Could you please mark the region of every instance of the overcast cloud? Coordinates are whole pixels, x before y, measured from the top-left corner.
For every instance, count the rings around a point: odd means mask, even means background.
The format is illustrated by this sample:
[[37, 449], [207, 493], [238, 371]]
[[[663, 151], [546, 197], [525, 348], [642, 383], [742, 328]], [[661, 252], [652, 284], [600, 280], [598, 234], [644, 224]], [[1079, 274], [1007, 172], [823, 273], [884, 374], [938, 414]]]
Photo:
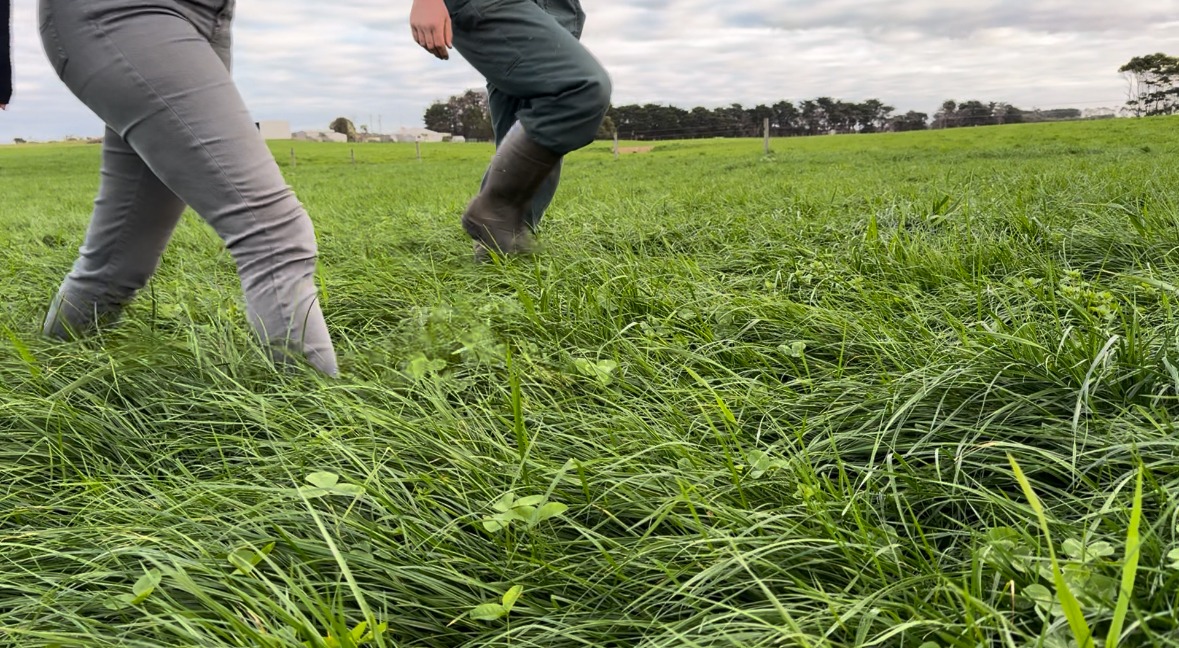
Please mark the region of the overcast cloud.
[[[875, 97], [899, 109], [932, 113], [945, 98], [1008, 101], [1020, 107], [1115, 108], [1125, 101], [1125, 84], [1116, 69], [1133, 56], [1161, 51], [1179, 55], [1179, 0], [891, 0], [581, 0], [589, 16], [584, 41], [604, 63], [615, 81], [615, 104], [658, 102], [682, 106], [746, 104], [827, 96], [856, 101]], [[323, 128], [339, 114], [376, 129], [378, 116], [385, 131], [421, 124], [421, 115], [432, 100], [482, 85], [482, 79], [458, 55], [442, 63], [413, 44], [408, 27], [409, 0], [238, 0], [234, 76], [257, 119], [288, 119], [294, 129]], [[56, 79], [40, 47], [35, 18], [35, 0], [16, 0], [14, 20], [16, 95], [8, 113], [0, 113], [0, 143], [19, 137], [38, 139], [101, 134], [102, 126]]]

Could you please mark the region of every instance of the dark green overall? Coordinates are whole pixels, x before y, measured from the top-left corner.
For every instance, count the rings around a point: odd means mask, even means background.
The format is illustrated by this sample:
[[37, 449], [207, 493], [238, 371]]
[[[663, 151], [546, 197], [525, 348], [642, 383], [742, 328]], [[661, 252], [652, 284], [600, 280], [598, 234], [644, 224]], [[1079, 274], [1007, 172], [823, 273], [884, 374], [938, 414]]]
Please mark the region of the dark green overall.
[[[611, 82], [604, 68], [579, 41], [585, 21], [579, 0], [445, 0], [453, 21], [455, 49], [487, 79], [493, 130], [498, 144], [518, 119], [535, 143], [562, 155], [581, 148], [593, 141], [610, 104]], [[561, 168], [559, 164], [537, 192], [525, 221], [534, 230], [556, 192]]]

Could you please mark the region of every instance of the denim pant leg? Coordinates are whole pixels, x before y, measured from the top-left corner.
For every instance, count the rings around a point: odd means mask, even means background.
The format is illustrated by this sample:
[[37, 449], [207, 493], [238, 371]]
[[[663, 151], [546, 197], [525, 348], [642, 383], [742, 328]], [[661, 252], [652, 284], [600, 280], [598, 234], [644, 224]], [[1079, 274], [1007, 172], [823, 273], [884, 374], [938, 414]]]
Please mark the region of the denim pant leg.
[[45, 326], [47, 333], [85, 332], [105, 317], [113, 318], [152, 275], [184, 204], [191, 206], [219, 234], [236, 262], [251, 325], [282, 362], [296, 353], [330, 376], [337, 372], [334, 349], [320, 308], [314, 277], [318, 252], [311, 220], [283, 178], [231, 78], [229, 68], [229, 32], [233, 8], [232, 0], [40, 0], [41, 34], [46, 53], [61, 79], [110, 129], [104, 145], [103, 182], [80, 258], [56, 297]]

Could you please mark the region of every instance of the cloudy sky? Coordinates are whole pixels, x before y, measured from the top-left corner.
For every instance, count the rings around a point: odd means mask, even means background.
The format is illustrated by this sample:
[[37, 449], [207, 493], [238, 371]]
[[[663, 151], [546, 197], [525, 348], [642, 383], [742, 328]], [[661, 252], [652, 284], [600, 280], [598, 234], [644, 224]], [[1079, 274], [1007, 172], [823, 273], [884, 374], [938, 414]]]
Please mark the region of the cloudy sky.
[[[1116, 69], [1133, 56], [1161, 51], [1179, 55], [1179, 0], [670, 0], [581, 0], [589, 16], [584, 41], [604, 63], [614, 79], [615, 104], [658, 102], [687, 107], [768, 102], [830, 96], [847, 100], [878, 98], [901, 110], [932, 112], [945, 98], [1007, 101], [1023, 108], [1116, 107], [1125, 101], [1125, 84]], [[482, 85], [482, 80], [460, 57], [438, 62], [411, 41], [408, 25], [409, 0], [238, 0], [234, 75], [256, 119], [286, 119], [296, 128], [323, 128], [339, 114], [392, 131], [401, 126], [420, 126], [422, 113], [432, 100]], [[15, 0], [14, 34], [17, 96], [8, 112], [0, 114], [0, 144], [18, 137], [37, 139], [100, 134], [103, 126], [57, 81], [40, 47], [33, 0]]]

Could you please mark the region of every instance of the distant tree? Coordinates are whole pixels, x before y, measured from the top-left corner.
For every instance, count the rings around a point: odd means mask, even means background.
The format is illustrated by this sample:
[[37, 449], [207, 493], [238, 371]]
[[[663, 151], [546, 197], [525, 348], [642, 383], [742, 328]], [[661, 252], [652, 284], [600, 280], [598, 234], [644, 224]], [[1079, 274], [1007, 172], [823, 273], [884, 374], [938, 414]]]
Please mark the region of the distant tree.
[[357, 141], [357, 131], [352, 121], [344, 117], [338, 117], [330, 123], [329, 130], [346, 135], [349, 142], [353, 142]]
[[923, 130], [927, 129], [928, 118], [928, 114], [914, 111], [910, 111], [902, 115], [891, 117], [888, 122], [887, 129], [896, 132], [901, 132]]
[[1179, 112], [1179, 58], [1161, 53], [1156, 53], [1145, 56], [1135, 57], [1118, 70], [1127, 78], [1128, 88], [1127, 109], [1135, 116], [1167, 115]]
[[772, 129], [774, 113], [772, 108], [763, 104], [760, 104], [755, 107], [748, 110], [749, 121], [755, 132], [751, 136], [764, 135], [763, 130], [763, 126], [766, 119], [770, 120]]
[[635, 139], [636, 129], [635, 121], [639, 116], [640, 112], [637, 106], [612, 106], [608, 111], [607, 115], [613, 122], [620, 137], [627, 139]]
[[428, 108], [425, 113], [424, 118], [425, 127], [431, 131], [440, 132], [451, 132], [453, 122], [453, 118], [450, 105], [441, 101], [437, 101]]
[[1025, 121], [1035, 121], [1034, 114], [1023, 111], [1005, 102], [984, 102], [977, 100], [958, 102], [954, 100], [946, 100], [941, 106], [934, 116], [930, 127], [935, 129], [1019, 123]]
[[771, 106], [772, 111], [771, 122], [771, 134], [778, 137], [798, 135], [799, 131], [798, 127], [799, 113], [795, 106], [790, 101], [781, 101]]
[[824, 134], [825, 118], [819, 105], [815, 100], [803, 100], [799, 106], [799, 126], [803, 135], [815, 135]]
[[612, 139], [616, 131], [616, 127], [611, 117], [607, 115], [602, 122], [598, 130], [596, 137], [596, 139], [603, 140]]
[[817, 134], [828, 134], [839, 131], [841, 117], [838, 113], [836, 102], [833, 98], [824, 96], [816, 99], [812, 108], [810, 115], [814, 125], [813, 132]]
[[458, 117], [458, 127], [453, 133], [464, 137], [469, 140], [490, 140], [495, 137], [492, 129], [488, 95], [485, 90], [468, 90], [463, 94], [450, 99], [453, 113]]
[[463, 137], [469, 140], [491, 140], [494, 136], [491, 122], [487, 91], [470, 89], [462, 94], [449, 97], [445, 102], [437, 101], [426, 110], [423, 121], [429, 130]]
[[1083, 113], [1080, 109], [1066, 108], [1060, 109], [1051, 109], [1045, 110], [1035, 109], [1028, 111], [1022, 111], [1021, 117], [1022, 121], [1030, 123], [1059, 121], [1078, 120], [1082, 118]]
[[1081, 119], [1083, 113], [1080, 109], [1070, 108], [1056, 109], [1041, 111], [1042, 116], [1046, 119], [1051, 120], [1076, 120]]
[[880, 132], [886, 129], [890, 123], [891, 115], [895, 108], [884, 104], [876, 99], [870, 99], [855, 106], [854, 111], [856, 115], [856, 125], [855, 132], [866, 133]]
[[992, 115], [994, 123], [1001, 124], [1021, 123], [1023, 120], [1023, 111], [1010, 104], [1002, 102], [992, 104]]
[[725, 127], [725, 120], [723, 115], [703, 107], [695, 107], [684, 115], [681, 119], [688, 133], [687, 137], [706, 137], [723, 131]]
[[958, 105], [957, 120], [959, 126], [978, 126], [987, 125], [993, 123], [992, 118], [993, 106], [977, 100], [969, 100]]
[[[749, 112], [739, 103], [735, 103], [726, 108], [722, 108], [717, 111], [724, 125], [723, 135], [727, 137], [756, 137], [760, 129], [760, 124], [754, 125], [753, 118]], [[680, 113], [685, 113], [682, 109], [675, 108]]]
[[957, 126], [957, 113], [958, 109], [956, 101], [952, 100], [946, 100], [935, 114], [932, 127], [938, 129], [951, 128]]

